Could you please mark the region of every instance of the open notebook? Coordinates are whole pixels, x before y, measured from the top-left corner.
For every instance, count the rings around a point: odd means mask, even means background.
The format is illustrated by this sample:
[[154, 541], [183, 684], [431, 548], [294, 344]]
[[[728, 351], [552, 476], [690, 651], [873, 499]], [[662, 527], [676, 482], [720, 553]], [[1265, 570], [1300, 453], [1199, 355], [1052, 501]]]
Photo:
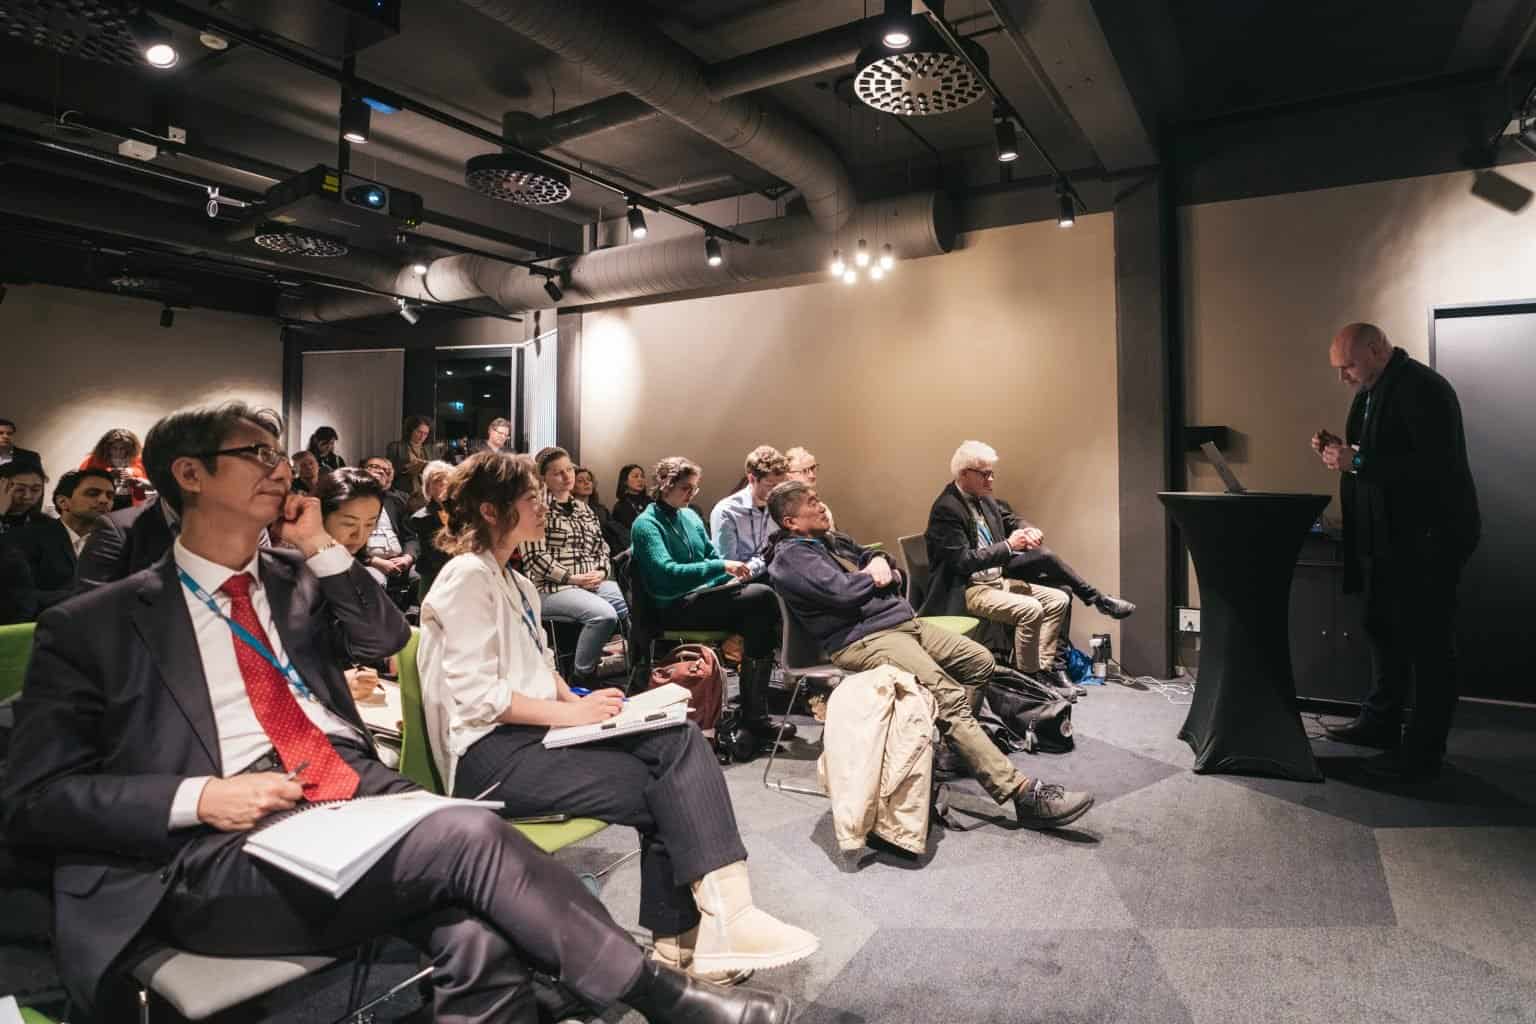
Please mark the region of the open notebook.
[[543, 739], [545, 748], [555, 748], [603, 740], [631, 733], [670, 727], [686, 723], [690, 691], [674, 682], [626, 699], [623, 710], [616, 716], [601, 722], [578, 726], [550, 728]]
[[504, 807], [501, 801], [479, 801], [442, 797], [423, 790], [312, 804], [273, 816], [271, 823], [259, 825], [244, 842], [245, 851], [339, 898], [416, 824], [435, 811], [454, 806], [475, 806], [498, 809]]

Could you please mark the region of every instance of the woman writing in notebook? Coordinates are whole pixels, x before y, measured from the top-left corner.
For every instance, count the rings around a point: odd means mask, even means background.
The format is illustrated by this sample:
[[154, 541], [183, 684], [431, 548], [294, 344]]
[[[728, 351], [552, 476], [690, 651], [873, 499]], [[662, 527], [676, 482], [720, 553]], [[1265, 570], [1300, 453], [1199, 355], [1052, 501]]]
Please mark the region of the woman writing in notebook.
[[543, 540], [548, 505], [529, 457], [482, 451], [454, 469], [447, 490], [448, 523], [437, 543], [451, 555], [422, 604], [418, 664], [433, 755], [449, 793], [503, 800], [512, 816], [560, 813], [634, 826], [640, 834], [642, 885], [640, 923], [655, 934], [655, 958], [714, 981], [735, 983], [752, 970], [781, 966], [809, 956], [819, 945], [815, 935], [777, 920], [753, 905], [741, 841], [725, 781], [708, 743], [693, 724], [628, 734], [587, 744], [549, 749], [540, 742], [549, 728], [599, 723], [621, 711], [623, 696], [616, 688], [578, 694], [558, 676], [540, 621], [540, 595], [530, 580], [505, 566], [517, 545]]

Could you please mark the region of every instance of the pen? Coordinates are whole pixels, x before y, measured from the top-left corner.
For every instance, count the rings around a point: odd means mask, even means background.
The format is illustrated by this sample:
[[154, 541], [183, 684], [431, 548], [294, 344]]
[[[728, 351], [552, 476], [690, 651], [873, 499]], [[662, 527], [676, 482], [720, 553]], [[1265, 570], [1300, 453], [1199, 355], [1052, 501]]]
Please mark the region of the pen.
[[[588, 696], [594, 691], [583, 687], [572, 686], [568, 688], [571, 693], [577, 696], [583, 697]], [[626, 697], [621, 699], [626, 702], [630, 699]]]
[[309, 766], [309, 761], [305, 760], [285, 776], [285, 781], [295, 781]]

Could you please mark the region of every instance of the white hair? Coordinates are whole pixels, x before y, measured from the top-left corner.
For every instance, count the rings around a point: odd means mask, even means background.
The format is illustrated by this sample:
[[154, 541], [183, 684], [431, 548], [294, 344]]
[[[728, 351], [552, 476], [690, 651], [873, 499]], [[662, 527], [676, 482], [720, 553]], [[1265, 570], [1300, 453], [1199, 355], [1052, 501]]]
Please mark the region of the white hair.
[[454, 467], [445, 461], [434, 460], [427, 463], [421, 474], [421, 481], [423, 493], [427, 492], [435, 478], [440, 474], [452, 471]]
[[998, 456], [996, 451], [985, 443], [974, 440], [966, 440], [957, 448], [952, 457], [950, 465], [952, 477], [958, 478], [964, 470], [984, 468], [996, 463]]

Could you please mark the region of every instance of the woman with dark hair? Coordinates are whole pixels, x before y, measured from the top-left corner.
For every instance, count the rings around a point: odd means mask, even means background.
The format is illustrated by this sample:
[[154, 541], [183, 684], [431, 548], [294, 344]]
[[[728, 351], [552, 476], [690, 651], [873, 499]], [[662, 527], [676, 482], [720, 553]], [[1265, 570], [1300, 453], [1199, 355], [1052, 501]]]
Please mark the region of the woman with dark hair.
[[615, 494], [616, 501], [613, 511], [613, 519], [628, 529], [631, 528], [636, 518], [651, 502], [651, 497], [647, 490], [646, 471], [639, 464], [626, 464], [619, 472]]
[[[344, 468], [321, 476], [314, 493], [321, 503], [322, 522], [327, 533], [355, 557], [364, 549], [382, 511], [383, 488], [374, 477], [360, 469]], [[362, 700], [375, 693], [379, 680], [378, 666], [352, 662], [343, 671], [355, 700]], [[369, 573], [377, 578], [378, 574], [370, 568]]]
[[345, 467], [347, 463], [335, 449], [340, 436], [332, 426], [322, 425], [312, 433], [306, 448], [316, 456], [322, 471], [327, 472]]
[[436, 446], [431, 443], [432, 420], [426, 416], [414, 415], [405, 418], [401, 439], [389, 443], [386, 447], [386, 456], [395, 468], [395, 487], [406, 494], [412, 501], [411, 512], [421, 505], [415, 500], [422, 495], [421, 475], [428, 462], [434, 458]]
[[[663, 628], [722, 629], [743, 636], [744, 656], [740, 678], [743, 724], [761, 743], [771, 743], [776, 729], [768, 714], [766, 701], [780, 629], [776, 598], [768, 585], [748, 582], [751, 573], [746, 563], [722, 558], [708, 535], [700, 516], [687, 506], [698, 492], [701, 472], [696, 464], [683, 457], [670, 457], [659, 462], [653, 472], [655, 501], [635, 519], [632, 529], [632, 589], [644, 589]], [[786, 726], [784, 737], [793, 736], [792, 727]]]
[[103, 434], [91, 452], [79, 465], [78, 470], [98, 470], [110, 474], [115, 484], [114, 510], [140, 504], [147, 498], [148, 477], [142, 459], [142, 445], [134, 432], [121, 428], [114, 428]]
[[542, 542], [548, 509], [533, 461], [526, 456], [482, 451], [453, 470], [447, 497], [449, 524], [437, 543], [452, 556], [422, 603], [419, 667], [431, 750], [449, 792], [461, 796], [490, 795], [515, 816], [557, 812], [634, 826], [640, 834], [642, 884], [639, 922], [655, 934], [656, 959], [700, 975], [763, 969], [795, 962], [816, 951], [817, 937], [767, 915], [752, 904], [745, 857], [729, 794], [715, 756], [699, 729], [691, 723], [550, 750], [540, 742], [549, 728], [599, 723], [621, 711], [623, 695], [617, 688], [578, 694], [557, 675], [540, 619], [540, 595], [530, 580], [505, 565], [518, 545]]
[[575, 470], [575, 481], [571, 492], [574, 499], [587, 505], [595, 514], [610, 552], [616, 555], [630, 546], [630, 531], [627, 526], [616, 521], [610, 511], [596, 496], [595, 475], [588, 467], [577, 466]]

